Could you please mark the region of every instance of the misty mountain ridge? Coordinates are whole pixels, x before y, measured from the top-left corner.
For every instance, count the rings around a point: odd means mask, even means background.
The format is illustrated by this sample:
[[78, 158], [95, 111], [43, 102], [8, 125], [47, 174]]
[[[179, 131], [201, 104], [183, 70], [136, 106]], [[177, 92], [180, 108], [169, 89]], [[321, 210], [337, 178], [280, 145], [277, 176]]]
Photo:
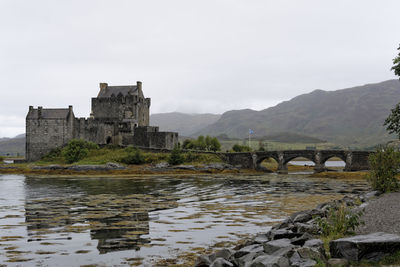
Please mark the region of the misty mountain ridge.
[[256, 136], [263, 136], [277, 134], [281, 132], [294, 133], [313, 137], [333, 143], [358, 147], [367, 146], [386, 142], [395, 138], [387, 133], [383, 124], [390, 111], [400, 100], [400, 80], [390, 80], [379, 83], [371, 84], [333, 91], [315, 90], [307, 94], [303, 94], [269, 108], [259, 111], [248, 109], [224, 112], [218, 121], [194, 134], [197, 135], [205, 134], [216, 135], [224, 133], [231, 137], [244, 138], [248, 135], [249, 128], [253, 130]]

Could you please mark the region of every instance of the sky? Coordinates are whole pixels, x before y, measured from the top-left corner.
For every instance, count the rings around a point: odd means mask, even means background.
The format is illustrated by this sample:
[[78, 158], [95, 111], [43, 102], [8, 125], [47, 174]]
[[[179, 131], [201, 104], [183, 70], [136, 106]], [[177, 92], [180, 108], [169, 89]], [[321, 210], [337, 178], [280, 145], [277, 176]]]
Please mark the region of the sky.
[[229, 110], [250, 108], [261, 110], [316, 89], [335, 90], [397, 78], [390, 70], [400, 42], [398, 12], [400, 8], [400, 1], [396, 0], [216, 0], [112, 0], [0, 0], [0, 137], [11, 137], [24, 132], [25, 118], [29, 105], [51, 108], [65, 108], [73, 104], [76, 117], [89, 117], [91, 98], [97, 96], [100, 82], [106, 82], [110, 85], [127, 85], [142, 81], [145, 96], [152, 98], [151, 113], [177, 112], [194, 113], [222, 113]]

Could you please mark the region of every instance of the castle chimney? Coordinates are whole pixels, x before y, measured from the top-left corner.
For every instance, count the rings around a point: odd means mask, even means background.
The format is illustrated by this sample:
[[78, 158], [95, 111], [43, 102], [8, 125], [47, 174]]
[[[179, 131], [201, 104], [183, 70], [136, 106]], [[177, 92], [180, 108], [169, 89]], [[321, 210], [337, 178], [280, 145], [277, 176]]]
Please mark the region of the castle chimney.
[[38, 106], [38, 118], [40, 119], [42, 116], [42, 106]]
[[73, 106], [71, 105], [69, 105], [69, 113], [72, 113], [73, 111]]
[[142, 90], [142, 82], [141, 81], [137, 81], [137, 86], [138, 90]]
[[29, 111], [32, 111], [33, 110], [33, 106], [29, 106]]
[[105, 90], [108, 86], [108, 84], [106, 83], [100, 83], [100, 90]]

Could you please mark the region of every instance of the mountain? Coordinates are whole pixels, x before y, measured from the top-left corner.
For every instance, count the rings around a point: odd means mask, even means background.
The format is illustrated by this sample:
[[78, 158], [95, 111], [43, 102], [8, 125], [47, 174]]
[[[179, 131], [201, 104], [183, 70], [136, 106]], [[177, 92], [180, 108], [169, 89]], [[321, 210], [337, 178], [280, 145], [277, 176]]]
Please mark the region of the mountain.
[[190, 136], [194, 133], [216, 122], [222, 115], [216, 114], [188, 114], [176, 112], [172, 112], [170, 113], [164, 113], [152, 114], [150, 117], [150, 124], [153, 125], [159, 126], [161, 131], [173, 131], [178, 132], [182, 136]]
[[225, 112], [218, 121], [195, 133], [195, 135], [205, 134], [214, 135], [226, 134], [231, 137], [243, 138], [247, 136], [249, 129], [253, 130], [256, 136], [265, 136], [277, 134], [281, 132], [305, 135], [329, 141], [328, 142], [357, 147], [362, 147], [386, 142], [396, 137], [389, 136], [383, 126], [383, 122], [395, 105], [400, 102], [400, 80], [389, 80], [379, 83], [371, 84], [333, 91], [314, 90], [310, 93], [297, 96], [289, 101], [283, 102], [273, 107], [258, 111], [248, 109]]
[[0, 138], [0, 155], [2, 155], [19, 156], [17, 155], [23, 156], [25, 153], [25, 134], [21, 134], [13, 138]]

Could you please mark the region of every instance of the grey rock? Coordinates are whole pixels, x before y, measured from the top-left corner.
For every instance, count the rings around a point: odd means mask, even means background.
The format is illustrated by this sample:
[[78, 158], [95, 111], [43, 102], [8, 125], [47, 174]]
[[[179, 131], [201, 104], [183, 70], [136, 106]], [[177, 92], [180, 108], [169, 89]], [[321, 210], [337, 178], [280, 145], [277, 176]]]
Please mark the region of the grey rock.
[[297, 230], [298, 233], [308, 233], [314, 235], [318, 234], [320, 230], [318, 226], [312, 223], [306, 223], [308, 224], [302, 223], [295, 223], [294, 225]]
[[221, 258], [218, 258], [214, 260], [210, 266], [211, 267], [230, 267], [234, 266], [233, 264], [225, 259]]
[[306, 234], [305, 232], [302, 236], [295, 238], [294, 237], [291, 241], [291, 244], [301, 246], [303, 246], [305, 242], [311, 239], [313, 239], [313, 236], [310, 234], [306, 232]]
[[292, 223], [292, 219], [291, 221], [290, 217], [286, 218], [285, 220], [278, 224], [273, 226], [272, 229], [272, 230], [276, 230], [286, 228], [288, 228], [290, 223]]
[[264, 252], [269, 255], [283, 248], [294, 247], [291, 243], [291, 240], [290, 240], [286, 238], [284, 239], [273, 240], [268, 242], [263, 245], [264, 247]]
[[289, 251], [286, 249], [282, 249], [282, 251], [280, 250], [275, 253], [277, 254], [269, 255], [263, 255], [256, 258], [251, 262], [250, 267], [286, 267], [290, 266], [288, 255], [287, 255]]
[[330, 266], [335, 267], [333, 266], [340, 267], [345, 267], [350, 266], [349, 261], [347, 259], [339, 258], [332, 258], [328, 260], [328, 266]]
[[198, 257], [194, 265], [194, 267], [209, 267], [211, 264], [212, 263], [208, 256], [204, 255], [202, 255]]
[[230, 260], [228, 259], [233, 255], [234, 251], [230, 249], [224, 248], [226, 249], [222, 249], [214, 253], [209, 256], [210, 260], [213, 261], [218, 258], [222, 258], [226, 260]]
[[304, 211], [300, 213], [295, 216], [294, 215], [293, 222], [295, 223], [297, 222], [302, 223], [306, 222], [312, 219], [312, 216], [310, 211]]
[[254, 244], [252, 245], [246, 246], [240, 249], [239, 251], [235, 252], [234, 256], [235, 258], [239, 258], [249, 253], [254, 253], [263, 252], [264, 250], [264, 249], [263, 245], [258, 244]]
[[378, 261], [388, 254], [394, 253], [396, 251], [400, 250], [400, 236], [398, 235], [380, 232], [365, 235], [361, 235], [334, 240], [330, 242], [330, 253], [333, 258], [344, 258], [350, 261], [358, 261], [362, 260], [373, 261]]
[[322, 253], [321, 252], [318, 248], [308, 247], [301, 247], [296, 250], [300, 257], [304, 259], [314, 259], [312, 260], [319, 259], [325, 262], [326, 258], [326, 255]]
[[192, 165], [178, 165], [171, 168], [175, 169], [190, 170], [196, 170], [196, 167]]
[[293, 231], [285, 229], [279, 229], [277, 230], [272, 230], [267, 234], [268, 238], [272, 239], [273, 240], [285, 238], [292, 238], [301, 236], [303, 234], [295, 233]]
[[162, 163], [158, 163], [153, 167], [163, 169], [164, 168], [168, 168], [169, 166], [170, 165], [166, 162], [160, 162]]
[[262, 244], [269, 241], [269, 239], [266, 234], [257, 234], [253, 240], [255, 243]]
[[290, 260], [290, 266], [295, 267], [309, 267], [314, 266], [318, 263], [317, 262], [311, 259], [307, 258], [302, 258], [299, 254], [298, 252], [294, 252], [294, 254], [290, 257], [289, 262]]
[[262, 255], [265, 255], [265, 253], [261, 251], [256, 253], [254, 252], [249, 253], [239, 258], [235, 259], [235, 263], [240, 267], [249, 267], [252, 261], [256, 258]]

